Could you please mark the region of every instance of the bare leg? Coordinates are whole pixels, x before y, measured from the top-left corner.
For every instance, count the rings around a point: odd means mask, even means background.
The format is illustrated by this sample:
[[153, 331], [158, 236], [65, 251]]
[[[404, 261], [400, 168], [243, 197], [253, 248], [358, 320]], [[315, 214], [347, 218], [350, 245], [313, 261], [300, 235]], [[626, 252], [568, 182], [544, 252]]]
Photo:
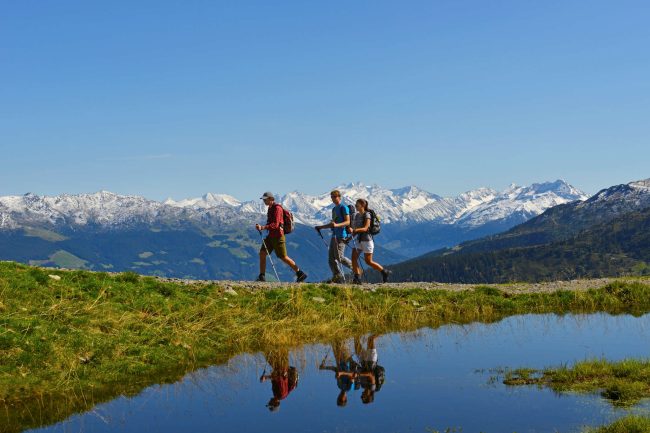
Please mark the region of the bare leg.
[[360, 337], [356, 336], [355, 338], [354, 336], [354, 349], [356, 354], [359, 359], [360, 361], [363, 353], [363, 348]]
[[355, 249], [353, 249], [352, 256], [352, 265], [353, 273], [356, 275], [361, 275], [361, 273], [359, 265], [359, 254], [360, 256], [359, 250]]
[[259, 254], [259, 262], [260, 274], [264, 275], [266, 272], [266, 259], [267, 255], [265, 250], [261, 250]]
[[332, 345], [332, 350], [338, 367], [340, 363], [347, 361], [350, 357], [349, 351], [345, 341], [343, 340], [336, 340]]
[[286, 257], [280, 257], [280, 261], [281, 260], [288, 265], [289, 265], [294, 272], [298, 272], [299, 269], [295, 262], [288, 256], [284, 256]]
[[381, 265], [373, 261], [373, 254], [369, 254], [367, 253], [364, 255], [365, 261], [368, 265], [369, 266], [376, 270], [380, 272], [384, 269]]
[[373, 334], [368, 337], [368, 339], [367, 346], [369, 350], [371, 350], [375, 348], [375, 340], [377, 337], [378, 336]]

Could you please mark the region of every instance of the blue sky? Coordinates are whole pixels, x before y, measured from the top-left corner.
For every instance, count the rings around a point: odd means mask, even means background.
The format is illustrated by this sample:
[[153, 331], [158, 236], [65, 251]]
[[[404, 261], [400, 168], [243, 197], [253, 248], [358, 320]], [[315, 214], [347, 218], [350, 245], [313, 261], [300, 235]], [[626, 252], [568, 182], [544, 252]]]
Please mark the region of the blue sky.
[[0, 27], [0, 195], [33, 192], [43, 194], [91, 192], [103, 189], [157, 199], [193, 197], [209, 191], [229, 193], [243, 199], [257, 198], [263, 190], [321, 193], [337, 184], [357, 180], [395, 188], [412, 184], [442, 195], [452, 195], [480, 186], [502, 188], [512, 182], [523, 184], [561, 178], [589, 192], [618, 183], [650, 177], [650, 3], [643, 1], [366, 1], [317, 2], [107, 1], [3, 2]]

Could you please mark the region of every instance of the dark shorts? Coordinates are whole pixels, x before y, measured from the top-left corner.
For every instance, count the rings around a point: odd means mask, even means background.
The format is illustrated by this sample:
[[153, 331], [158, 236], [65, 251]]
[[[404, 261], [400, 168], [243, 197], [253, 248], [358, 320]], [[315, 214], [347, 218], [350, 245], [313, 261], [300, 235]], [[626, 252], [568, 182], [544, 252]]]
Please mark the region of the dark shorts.
[[266, 252], [264, 242], [269, 255], [275, 252], [276, 256], [280, 258], [283, 258], [287, 256], [286, 241], [284, 236], [278, 238], [274, 238], [266, 237], [260, 249], [260, 252]]

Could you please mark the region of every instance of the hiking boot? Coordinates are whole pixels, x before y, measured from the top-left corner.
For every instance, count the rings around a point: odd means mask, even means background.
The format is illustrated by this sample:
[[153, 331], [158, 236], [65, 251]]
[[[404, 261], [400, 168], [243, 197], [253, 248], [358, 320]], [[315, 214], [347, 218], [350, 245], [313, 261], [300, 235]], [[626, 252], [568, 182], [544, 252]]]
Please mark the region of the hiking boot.
[[307, 279], [308, 275], [303, 272], [302, 270], [298, 270], [296, 273], [296, 282], [300, 283], [301, 282], [305, 281]]
[[344, 277], [341, 275], [336, 275], [331, 279], [331, 283], [340, 284], [341, 284], [345, 282]]
[[387, 283], [392, 272], [388, 270], [384, 269], [381, 272], [382, 277], [382, 281], [383, 283]]
[[266, 282], [265, 274], [259, 274], [259, 275], [255, 281], [260, 282]]
[[362, 283], [362, 282], [359, 275], [354, 275], [354, 277], [352, 283], [353, 284], [357, 285], [361, 285]]

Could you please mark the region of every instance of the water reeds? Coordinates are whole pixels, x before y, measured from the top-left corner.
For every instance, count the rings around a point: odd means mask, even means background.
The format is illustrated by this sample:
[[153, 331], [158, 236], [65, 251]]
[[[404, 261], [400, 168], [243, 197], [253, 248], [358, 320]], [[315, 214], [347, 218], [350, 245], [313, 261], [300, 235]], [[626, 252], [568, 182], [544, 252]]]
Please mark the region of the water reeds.
[[636, 404], [642, 399], [650, 397], [650, 359], [627, 359], [616, 362], [612, 362], [604, 359], [594, 359], [578, 362], [571, 366], [563, 366], [555, 368], [548, 368], [543, 370], [523, 369], [510, 370], [505, 373], [504, 384], [512, 386], [523, 385], [535, 385], [547, 387], [557, 392], [598, 393], [613, 404], [619, 406], [628, 406]]
[[636, 415], [630, 415], [619, 419], [610, 424], [604, 426], [598, 427], [585, 428], [583, 431], [586, 433], [650, 433], [650, 418]]

